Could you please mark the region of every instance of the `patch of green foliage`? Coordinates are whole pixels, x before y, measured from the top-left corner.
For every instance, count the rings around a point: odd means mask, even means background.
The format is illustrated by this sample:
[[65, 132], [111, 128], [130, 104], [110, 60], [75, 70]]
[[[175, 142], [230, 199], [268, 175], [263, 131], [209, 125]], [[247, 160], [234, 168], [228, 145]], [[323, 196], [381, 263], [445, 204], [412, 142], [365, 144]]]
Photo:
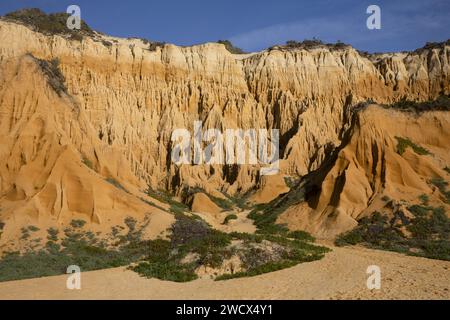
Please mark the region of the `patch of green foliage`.
[[[247, 270], [230, 274], [226, 274], [216, 277], [215, 281], [225, 280], [229, 279], [254, 276], [287, 268], [292, 267], [300, 263], [313, 261], [321, 259], [330, 249], [320, 246], [314, 245], [308, 242], [310, 240], [297, 240], [299, 239], [292, 240], [288, 239], [283, 236], [267, 235], [263, 235], [263, 239], [281, 245], [288, 250], [282, 251], [280, 260], [261, 262], [265, 259], [258, 259], [249, 266], [247, 264]], [[248, 253], [247, 259], [251, 258], [251, 262], [260, 255], [258, 251], [252, 250]]]
[[305, 201], [305, 188], [300, 185], [300, 180], [296, 179], [294, 181], [290, 179], [290, 191], [281, 195], [268, 203], [255, 205], [252, 210], [248, 215], [249, 218], [253, 220], [257, 228], [257, 233], [270, 234], [278, 234], [286, 236], [289, 231], [285, 225], [276, 223], [278, 216], [288, 208], [294, 205], [301, 203]]
[[423, 194], [419, 196], [419, 199], [423, 205], [428, 205], [429, 201], [429, 199], [428, 195], [424, 194]]
[[423, 155], [429, 155], [430, 153], [429, 151], [422, 147], [414, 143], [410, 140], [408, 138], [394, 137], [396, 138], [398, 142], [397, 147], [397, 153], [401, 155], [405, 152], [407, 147], [411, 147], [416, 154]]
[[[444, 208], [435, 208], [428, 206], [414, 205], [407, 208], [415, 217], [410, 219], [406, 218], [402, 212], [397, 212], [393, 219], [389, 220], [378, 212], [374, 212], [371, 217], [366, 217], [360, 220], [358, 226], [354, 229], [337, 237], [335, 243], [339, 246], [362, 244], [372, 248], [394, 251], [433, 259], [437, 259], [450, 261], [450, 220], [445, 213]], [[406, 236], [401, 229], [403, 225], [411, 234], [411, 236]]]
[[225, 225], [227, 225], [229, 221], [238, 219], [237, 215], [235, 214], [228, 214], [225, 218], [222, 224]]
[[60, 63], [58, 58], [53, 59], [48, 61], [46, 60], [39, 59], [30, 54], [28, 55], [33, 58], [38, 64], [45, 75], [47, 79], [48, 83], [55, 91], [60, 97], [63, 93], [67, 94], [67, 88], [65, 84], [65, 78], [60, 69]]
[[230, 211], [236, 207], [243, 209], [249, 209], [250, 207], [247, 201], [249, 193], [238, 195], [231, 196], [223, 192], [222, 193], [225, 198], [216, 197], [209, 194], [201, 187], [191, 187], [187, 186], [183, 189], [182, 196], [183, 199], [188, 199], [192, 196], [197, 193], [203, 193], [209, 197], [212, 202], [213, 202], [218, 206], [225, 211]]
[[92, 161], [87, 158], [84, 155], [82, 158], [82, 163], [90, 169], [93, 170], [94, 168]]
[[83, 228], [85, 226], [86, 222], [86, 221], [79, 219], [75, 219], [70, 222], [70, 225], [74, 228]]
[[[350, 48], [351, 46], [342, 42], [338, 39], [336, 43], [326, 43], [321, 40], [314, 37], [312, 38], [314, 39], [306, 39], [302, 41], [292, 40], [288, 40], [284, 46], [281, 46], [281, 48], [288, 49], [307, 49], [305, 50], [320, 48], [327, 48], [330, 50], [338, 50], [346, 48]], [[268, 49], [272, 49], [275, 47], [272, 47]]]
[[251, 206], [248, 202], [248, 198], [250, 194], [251, 193], [245, 193], [247, 194], [240, 195], [236, 195], [232, 196], [226, 195], [231, 202], [236, 206], [241, 209], [246, 210], [251, 208]]
[[157, 50], [158, 47], [162, 47], [167, 43], [163, 42], [153, 41], [143, 38], [127, 38], [130, 39], [137, 39], [141, 40], [144, 44], [148, 45], [147, 51], [152, 51], [152, 52]]
[[296, 177], [284, 177], [285, 185], [292, 189], [293, 188], [295, 188], [298, 184], [300, 180], [300, 178]]
[[315, 241], [315, 238], [307, 232], [299, 230], [295, 230], [297, 231], [292, 231], [287, 234], [287, 237], [299, 240], [309, 241], [311, 242]]
[[78, 265], [84, 271], [103, 269], [127, 265], [141, 257], [146, 249], [145, 243], [140, 243], [136, 247], [136, 242], [128, 241], [124, 242], [116, 249], [107, 249], [104, 244], [98, 241], [92, 233], [86, 232], [79, 232], [79, 223], [74, 227], [68, 228], [64, 231], [65, 236], [60, 245], [56, 243], [57, 239], [57, 229], [48, 229], [48, 241], [45, 247], [41, 250], [35, 251], [30, 250], [24, 253], [13, 252], [5, 253], [0, 261], [0, 281], [7, 281], [40, 277], [64, 274], [69, 265]]
[[[218, 266], [227, 255], [225, 247], [230, 244], [230, 237], [226, 234], [210, 228], [205, 222], [179, 213], [176, 217], [177, 220], [171, 228], [171, 241], [164, 241], [160, 247], [157, 254], [151, 253], [135, 266], [129, 268], [146, 277], [181, 282], [195, 280], [197, 276], [194, 271], [197, 265]], [[188, 253], [198, 254], [199, 258], [195, 263], [185, 264], [180, 262]]]
[[116, 179], [112, 177], [109, 177], [105, 180], [108, 182], [113, 185], [117, 188], [122, 190], [128, 193], [128, 192]]
[[[96, 270], [129, 265], [134, 262], [138, 261], [150, 254], [156, 256], [167, 247], [162, 240], [142, 240], [143, 230], [148, 225], [148, 220], [144, 220], [142, 224], [138, 226], [137, 221], [131, 217], [127, 217], [124, 222], [129, 231], [123, 235], [115, 234], [111, 240], [114, 246], [108, 245], [102, 240], [98, 239], [92, 232], [86, 232], [79, 230], [84, 224], [84, 220], [73, 220], [71, 226], [65, 229], [61, 244], [57, 244], [58, 236], [58, 230], [51, 228], [47, 230], [49, 240], [43, 249], [36, 251], [29, 250], [23, 253], [15, 252], [6, 252], [0, 261], [0, 281], [6, 281], [64, 274], [69, 265], [79, 265], [82, 271]], [[24, 228], [28, 232], [28, 228]]]
[[276, 234], [285, 234], [289, 231], [286, 226], [280, 224], [276, 224], [276, 219], [278, 218], [279, 214], [283, 212], [283, 208], [273, 208], [266, 204], [259, 204], [249, 213], [248, 217], [253, 220], [257, 228], [257, 233]]
[[419, 113], [429, 111], [450, 111], [450, 96], [446, 95], [441, 95], [434, 100], [424, 101], [426, 102], [420, 102], [405, 100], [401, 100], [392, 104], [383, 106], [385, 108], [390, 108], [406, 112], [414, 112]]
[[148, 278], [155, 278], [169, 281], [180, 282], [186, 282], [194, 280], [198, 278], [194, 271], [188, 266], [183, 265], [178, 262], [174, 261], [154, 262], [145, 262], [140, 263], [136, 266], [132, 268], [132, 270]]
[[183, 197], [186, 199], [193, 195], [197, 193], [203, 193], [209, 197], [212, 202], [213, 202], [224, 211], [228, 211], [232, 210], [233, 206], [232, 202], [227, 195], [224, 194], [225, 197], [226, 195], [226, 199], [221, 198], [213, 196], [207, 193], [203, 188], [197, 187], [187, 187], [183, 189]]
[[50, 227], [52, 228], [47, 229], [47, 239], [54, 242], [58, 241], [58, 236], [59, 232], [56, 228]]
[[[171, 238], [170, 245], [166, 244], [165, 251], [157, 257], [150, 256], [131, 269], [146, 277], [154, 277], [165, 280], [178, 281], [189, 281], [196, 278], [195, 269], [200, 266], [208, 266], [214, 268], [220, 267], [224, 260], [236, 254], [240, 255], [242, 259], [248, 263], [246, 271], [241, 273], [234, 273], [215, 278], [221, 280], [237, 277], [251, 276], [292, 266], [301, 262], [314, 260], [322, 258], [329, 249], [308, 243], [314, 238], [296, 232], [291, 235], [293, 239], [266, 234], [250, 234], [233, 232], [229, 234], [212, 229], [203, 221], [182, 215], [177, 215], [177, 220], [171, 229]], [[280, 259], [272, 261], [272, 257], [267, 252], [259, 255], [254, 253], [262, 251], [251, 246], [255, 244], [261, 244], [264, 240], [282, 246], [283, 254]], [[237, 253], [235, 248], [230, 246], [233, 240], [243, 240], [246, 246]], [[195, 255], [197, 259], [188, 263], [180, 263], [188, 254]]]
[[23, 227], [22, 229], [21, 227], [21, 235], [20, 239], [23, 240], [25, 240], [29, 238], [30, 236], [29, 230], [28, 229]]
[[38, 227], [31, 225], [29, 227], [28, 225], [28, 230], [32, 232], [36, 232], [40, 230]]
[[208, 197], [218, 206], [225, 211], [229, 211], [232, 210], [233, 206], [233, 203], [228, 199], [224, 199], [207, 194]]
[[158, 190], [153, 190], [153, 189], [149, 187], [146, 192], [149, 196], [158, 200], [159, 201], [170, 205], [170, 212], [176, 214], [182, 214], [189, 210], [188, 206], [181, 202], [174, 200], [172, 196], [168, 193], [166, 191]]
[[441, 178], [432, 178], [430, 182], [438, 188], [445, 198], [445, 202], [449, 204], [450, 204], [450, 190], [448, 191], [447, 192], [448, 182]]

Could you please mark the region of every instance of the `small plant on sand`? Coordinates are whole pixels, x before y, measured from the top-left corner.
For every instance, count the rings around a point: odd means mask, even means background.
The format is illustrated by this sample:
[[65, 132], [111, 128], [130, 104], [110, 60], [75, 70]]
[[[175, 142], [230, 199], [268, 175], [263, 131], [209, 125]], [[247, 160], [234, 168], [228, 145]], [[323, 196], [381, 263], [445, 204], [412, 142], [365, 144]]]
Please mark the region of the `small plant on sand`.
[[228, 214], [225, 218], [222, 224], [225, 225], [226, 225], [230, 222], [229, 221], [238, 219], [237, 215], [235, 214]]
[[70, 222], [70, 225], [74, 228], [83, 228], [86, 223], [86, 221], [79, 219], [75, 219]]
[[312, 235], [307, 232], [299, 230], [295, 231], [293, 231], [288, 233], [287, 236], [288, 238], [292, 238], [294, 239], [308, 241], [312, 242], [316, 240], [315, 239]]
[[429, 201], [429, 199], [428, 195], [424, 194], [423, 194], [419, 196], [419, 199], [423, 205], [428, 205]]
[[36, 232], [40, 230], [38, 227], [31, 225], [29, 227], [28, 225], [28, 230], [32, 232]]
[[444, 197], [445, 202], [449, 204], [450, 204], [450, 191], [447, 191], [448, 183], [448, 182], [441, 178], [432, 178], [430, 182], [437, 187]]
[[106, 178], [106, 181], [115, 186], [115, 187], [124, 191], [127, 192], [127, 191], [121, 184], [121, 183], [114, 178], [113, 177], [110, 177]]
[[58, 233], [59, 233], [58, 229], [52, 227], [48, 229], [47, 230], [47, 239], [54, 242], [58, 241]]
[[90, 169], [93, 170], [94, 168], [92, 161], [87, 158], [88, 157], [83, 156], [82, 159], [82, 163]]

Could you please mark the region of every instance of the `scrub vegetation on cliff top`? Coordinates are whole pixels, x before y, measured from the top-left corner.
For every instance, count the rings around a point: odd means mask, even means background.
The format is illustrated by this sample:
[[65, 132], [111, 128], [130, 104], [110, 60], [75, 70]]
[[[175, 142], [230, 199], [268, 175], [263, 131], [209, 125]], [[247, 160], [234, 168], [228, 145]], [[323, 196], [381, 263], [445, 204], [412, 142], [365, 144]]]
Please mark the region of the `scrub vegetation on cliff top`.
[[22, 23], [33, 28], [35, 31], [50, 35], [64, 35], [76, 40], [82, 40], [84, 35], [93, 35], [94, 31], [83, 21], [81, 21], [81, 30], [70, 30], [67, 26], [67, 20], [70, 15], [66, 13], [54, 13], [48, 14], [37, 8], [32, 8], [30, 9], [23, 9], [9, 13], [3, 16], [4, 19]]
[[237, 54], [244, 54], [245, 52], [241, 49], [235, 46], [228, 40], [218, 40], [217, 43], [225, 45], [225, 47], [230, 53]]
[[393, 103], [389, 105], [383, 105], [384, 108], [389, 109], [393, 109], [407, 112], [411, 112], [420, 113], [428, 111], [450, 111], [450, 96], [446, 95], [441, 95], [435, 99], [421, 102], [413, 101], [404, 99]]

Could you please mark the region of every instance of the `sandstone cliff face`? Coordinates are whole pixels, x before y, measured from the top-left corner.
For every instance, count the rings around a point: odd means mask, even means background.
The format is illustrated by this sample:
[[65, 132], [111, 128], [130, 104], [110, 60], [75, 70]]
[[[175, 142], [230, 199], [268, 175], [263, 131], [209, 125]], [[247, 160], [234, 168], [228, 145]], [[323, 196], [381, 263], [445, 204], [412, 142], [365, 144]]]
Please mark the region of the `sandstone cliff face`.
[[[280, 129], [281, 175], [302, 176], [320, 167], [331, 151], [342, 143], [343, 134], [350, 126], [346, 109], [359, 102], [372, 99], [380, 103], [389, 103], [400, 99], [427, 100], [450, 92], [450, 46], [410, 53], [387, 54], [365, 58], [352, 48], [330, 49], [277, 49], [242, 55], [232, 55], [220, 44], [207, 44], [190, 47], [164, 45], [151, 52], [147, 43], [137, 39], [120, 39], [99, 35], [79, 41], [37, 33], [25, 26], [0, 20], [0, 128], [1, 132], [0, 195], [4, 215], [16, 218], [18, 210], [26, 216], [67, 218], [79, 214], [87, 216], [93, 222], [103, 222], [115, 215], [155, 213], [164, 214], [139, 199], [146, 197], [142, 192], [149, 186], [155, 189], [164, 189], [179, 194], [184, 186], [197, 186], [214, 195], [243, 193], [266, 184], [259, 174], [260, 167], [247, 165], [238, 166], [174, 165], [170, 159], [172, 130], [179, 128], [193, 129], [194, 120], [202, 120], [204, 129], [251, 128]], [[48, 61], [59, 58], [59, 67], [65, 78], [66, 93], [55, 90], [39, 59]], [[358, 208], [347, 214], [355, 218], [364, 207], [358, 204]]]
[[[287, 223], [290, 228], [310, 231], [320, 237], [330, 238], [357, 225], [357, 220], [376, 211], [392, 216], [392, 209], [411, 204], [420, 204], [420, 196], [427, 195], [431, 204], [444, 207], [446, 212], [450, 215], [450, 206], [444, 195], [431, 183], [432, 179], [440, 179], [450, 182], [450, 173], [444, 169], [448, 166], [450, 154], [450, 115], [445, 111], [430, 111], [419, 115], [385, 109], [373, 104], [356, 114], [350, 138], [339, 152], [331, 167], [324, 169], [325, 176], [317, 183], [320, 191], [309, 196], [306, 202], [292, 206], [279, 216], [278, 223]], [[405, 139], [425, 148], [427, 154], [418, 154], [411, 148], [406, 148], [403, 154], [398, 153], [398, 138]]]

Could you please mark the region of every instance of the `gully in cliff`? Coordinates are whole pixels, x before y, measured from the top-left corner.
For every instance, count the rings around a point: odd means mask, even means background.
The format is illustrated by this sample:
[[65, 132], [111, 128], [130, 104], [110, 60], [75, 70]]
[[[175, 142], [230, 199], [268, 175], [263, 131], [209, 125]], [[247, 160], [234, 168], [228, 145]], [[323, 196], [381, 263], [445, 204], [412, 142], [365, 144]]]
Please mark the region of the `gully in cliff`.
[[[201, 121], [195, 121], [193, 138], [188, 129], [175, 129], [172, 133], [171, 140], [174, 144], [171, 154], [171, 159], [176, 165], [187, 164], [201, 165], [226, 164], [232, 164], [267, 165], [261, 169], [261, 175], [271, 175], [278, 174], [279, 170], [279, 129], [271, 129], [269, 138], [267, 129], [226, 129], [224, 133], [218, 129], [211, 129], [203, 130], [203, 126]], [[207, 144], [203, 150], [202, 146], [205, 144]], [[270, 145], [270, 156], [268, 153]]]

